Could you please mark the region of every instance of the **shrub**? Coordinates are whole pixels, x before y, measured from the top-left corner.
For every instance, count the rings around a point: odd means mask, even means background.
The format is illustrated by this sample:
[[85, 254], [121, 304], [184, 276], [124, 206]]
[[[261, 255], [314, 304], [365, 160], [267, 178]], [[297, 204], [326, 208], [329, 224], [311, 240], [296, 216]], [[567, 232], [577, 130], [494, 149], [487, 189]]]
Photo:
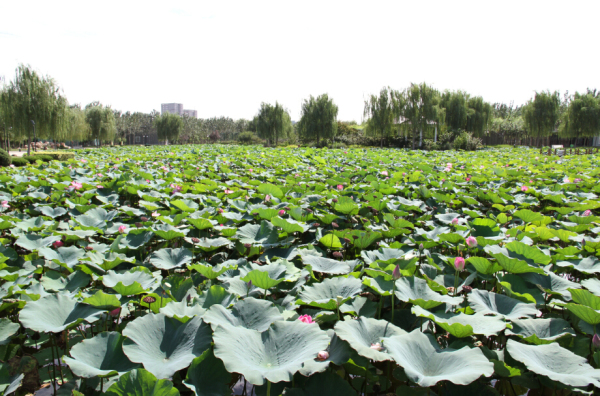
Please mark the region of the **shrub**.
[[51, 156], [46, 154], [39, 154], [34, 156], [36, 157], [36, 158], [43, 161], [44, 162], [49, 162], [55, 159]]
[[11, 158], [9, 154], [4, 150], [0, 149], [0, 166], [9, 166], [11, 163]]
[[29, 155], [31, 156], [26, 156], [20, 157], [32, 164], [36, 162], [39, 158], [38, 157], [34, 155]]
[[28, 165], [29, 163], [30, 162], [21, 157], [11, 157], [12, 163], [15, 167], [19, 167]]
[[251, 144], [254, 142], [255, 136], [252, 132], [243, 132], [238, 135], [238, 141], [243, 144]]
[[482, 147], [482, 143], [481, 139], [472, 136], [473, 133], [463, 132], [454, 140], [453, 145], [454, 149], [458, 150], [473, 151], [477, 150], [477, 149]]
[[330, 147], [330, 148], [335, 149], [345, 149], [346, 147], [347, 146], [343, 143], [333, 143]]
[[73, 159], [75, 155], [73, 152], [44, 152], [43, 155], [52, 157], [52, 159], [61, 161], [65, 161], [71, 159]]
[[216, 143], [220, 138], [220, 135], [218, 131], [213, 131], [209, 136], [209, 138], [212, 143]]

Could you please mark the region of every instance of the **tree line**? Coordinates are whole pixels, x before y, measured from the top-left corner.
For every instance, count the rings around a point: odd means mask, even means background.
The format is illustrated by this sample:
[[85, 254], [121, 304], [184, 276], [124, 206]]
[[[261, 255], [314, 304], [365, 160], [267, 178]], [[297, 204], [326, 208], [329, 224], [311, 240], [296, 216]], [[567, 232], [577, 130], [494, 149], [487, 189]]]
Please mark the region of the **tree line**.
[[574, 94], [545, 91], [538, 92], [524, 105], [489, 103], [479, 96], [473, 96], [464, 91], [440, 91], [425, 83], [414, 84], [399, 90], [384, 86], [378, 94], [369, 95], [364, 102], [363, 122], [359, 129], [353, 122], [338, 121], [338, 107], [327, 94], [306, 98], [301, 105], [301, 116], [298, 122], [292, 122], [289, 110], [279, 103], [261, 103], [256, 115], [250, 120], [223, 117], [203, 119], [167, 114], [161, 116], [155, 109], [151, 113], [135, 112], [122, 112], [96, 102], [85, 105], [69, 104], [62, 91], [51, 77], [41, 75], [29, 66], [19, 65], [14, 78], [0, 91], [0, 127], [4, 129], [1, 138], [2, 146], [8, 148], [11, 143], [43, 139], [58, 142], [87, 142], [94, 145], [109, 142], [129, 144], [143, 143], [135, 138], [141, 136], [156, 136], [159, 141], [175, 143], [204, 143], [217, 140], [234, 141], [243, 133], [255, 135], [270, 144], [277, 144], [281, 141], [296, 141], [313, 142], [317, 145], [356, 132], [377, 140], [381, 146], [390, 139], [402, 139], [414, 148], [435, 144], [439, 139], [446, 140], [465, 132], [477, 137], [498, 136], [506, 142], [526, 139], [541, 144], [549, 144], [551, 135], [580, 140], [600, 135], [600, 92], [593, 90]]

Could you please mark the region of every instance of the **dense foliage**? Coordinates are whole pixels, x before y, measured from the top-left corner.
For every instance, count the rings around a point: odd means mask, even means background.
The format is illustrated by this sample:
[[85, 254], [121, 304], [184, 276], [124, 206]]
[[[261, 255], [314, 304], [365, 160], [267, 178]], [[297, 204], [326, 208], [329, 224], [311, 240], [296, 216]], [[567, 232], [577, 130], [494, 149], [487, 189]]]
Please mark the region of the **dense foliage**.
[[486, 150], [469, 153], [446, 151], [277, 149], [212, 145], [206, 146], [101, 149], [78, 152], [74, 159], [1, 169], [0, 328], [0, 392], [33, 393], [42, 382], [52, 381], [64, 394], [159, 395], [227, 395], [247, 384], [263, 395], [500, 394], [504, 395], [591, 394], [600, 386], [600, 339], [595, 331], [600, 319], [600, 243], [599, 160], [597, 156], [545, 157], [528, 150]]

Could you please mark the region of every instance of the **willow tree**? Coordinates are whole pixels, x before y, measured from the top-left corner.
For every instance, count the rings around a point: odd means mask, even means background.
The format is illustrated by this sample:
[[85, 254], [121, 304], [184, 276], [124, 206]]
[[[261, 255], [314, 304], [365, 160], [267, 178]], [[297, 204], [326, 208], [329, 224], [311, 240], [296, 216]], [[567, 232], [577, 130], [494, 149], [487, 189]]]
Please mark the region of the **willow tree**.
[[328, 94], [323, 94], [315, 98], [311, 95], [308, 100], [304, 100], [301, 110], [301, 118], [297, 127], [300, 135], [309, 138], [316, 138], [318, 147], [321, 138], [333, 139], [337, 132], [337, 124], [338, 106], [328, 96]]
[[397, 91], [392, 90], [388, 87], [383, 87], [378, 95], [372, 95], [364, 102], [364, 115], [367, 119], [367, 132], [376, 136], [379, 135], [380, 139], [380, 146], [383, 147], [383, 140], [390, 135], [395, 119], [398, 115], [403, 102], [402, 97]]
[[289, 130], [288, 124], [291, 125], [291, 120], [286, 109], [277, 102], [274, 106], [263, 102], [256, 117], [256, 128], [258, 136], [267, 140], [268, 145], [273, 142], [277, 145], [279, 138], [285, 137]]
[[156, 127], [158, 139], [161, 140], [165, 140], [165, 145], [167, 145], [169, 140], [175, 140], [178, 138], [181, 131], [183, 127], [183, 121], [180, 116], [175, 114], [166, 113], [154, 119], [154, 126]]
[[440, 102], [440, 96], [438, 91], [424, 83], [420, 84], [413, 84], [404, 91], [402, 95], [403, 99], [403, 104], [400, 111], [401, 116], [404, 118], [404, 123], [410, 124], [410, 128], [412, 131], [412, 148], [415, 149], [417, 136], [419, 136], [419, 147], [422, 145], [423, 133], [430, 125], [435, 125], [436, 131], [440, 123], [444, 118], [444, 110], [439, 106]]
[[92, 134], [90, 126], [86, 120], [86, 114], [79, 105], [73, 105], [69, 107], [67, 114], [68, 121], [66, 131], [66, 136], [65, 140], [80, 141], [87, 140]]
[[85, 117], [90, 129], [92, 139], [96, 139], [100, 146], [102, 141], [113, 141], [116, 133], [116, 127], [114, 114], [111, 108], [107, 106], [103, 106], [97, 102], [95, 102], [85, 107]]
[[13, 130], [27, 134], [28, 146], [27, 153], [30, 154], [31, 134], [35, 127], [36, 137], [56, 138], [67, 125], [67, 115], [68, 102], [59, 92], [60, 90], [53, 79], [47, 76], [41, 76], [29, 66], [21, 65], [17, 66], [15, 79], [8, 84], [3, 95], [3, 110]]
[[534, 98], [527, 103], [523, 110], [523, 118], [526, 126], [531, 136], [543, 139], [547, 138], [547, 145], [550, 145], [550, 137], [556, 126], [560, 114], [560, 96], [558, 92], [543, 91], [541, 92], [536, 92]]
[[445, 123], [449, 131], [457, 132], [457, 131], [466, 129], [469, 111], [468, 103], [469, 97], [468, 93], [458, 90], [460, 91], [446, 91], [442, 94], [440, 102], [440, 107], [444, 108], [445, 112]]
[[489, 103], [484, 101], [481, 96], [469, 98], [467, 103], [468, 107], [468, 114], [466, 128], [467, 132], [471, 132], [475, 135], [480, 137], [488, 130], [489, 122], [492, 120], [493, 108]]
[[595, 91], [591, 91], [588, 89], [587, 93], [583, 94], [576, 92], [569, 104], [567, 114], [566, 112], [562, 130], [563, 135], [578, 139], [584, 137], [592, 137], [597, 135], [600, 131], [600, 95], [597, 95]]

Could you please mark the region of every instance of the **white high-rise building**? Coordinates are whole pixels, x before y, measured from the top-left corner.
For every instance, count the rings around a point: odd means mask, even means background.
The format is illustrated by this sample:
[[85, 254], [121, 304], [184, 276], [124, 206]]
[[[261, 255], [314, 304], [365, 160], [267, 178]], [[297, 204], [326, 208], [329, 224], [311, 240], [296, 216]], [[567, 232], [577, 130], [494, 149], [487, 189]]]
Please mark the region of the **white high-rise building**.
[[161, 115], [163, 115], [166, 113], [176, 114], [180, 116], [184, 114], [183, 104], [179, 103], [165, 103], [161, 104]]
[[193, 110], [185, 109], [183, 111], [183, 115], [186, 115], [191, 118], [197, 118], [197, 110]]

